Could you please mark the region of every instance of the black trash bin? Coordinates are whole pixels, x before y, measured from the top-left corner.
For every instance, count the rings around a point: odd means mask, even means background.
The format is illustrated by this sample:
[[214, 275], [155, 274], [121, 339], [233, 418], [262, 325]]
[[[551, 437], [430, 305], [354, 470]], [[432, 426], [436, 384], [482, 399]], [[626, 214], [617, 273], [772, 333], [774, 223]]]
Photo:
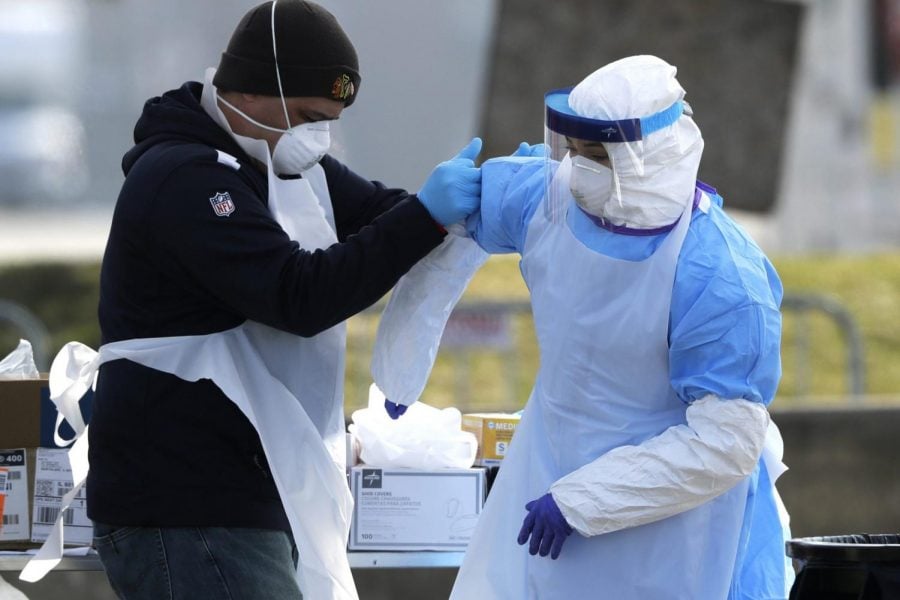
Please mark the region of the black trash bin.
[[786, 542], [786, 554], [798, 562], [799, 568], [795, 582], [791, 590], [789, 600], [900, 600], [900, 534], [856, 534], [852, 535], [798, 538]]

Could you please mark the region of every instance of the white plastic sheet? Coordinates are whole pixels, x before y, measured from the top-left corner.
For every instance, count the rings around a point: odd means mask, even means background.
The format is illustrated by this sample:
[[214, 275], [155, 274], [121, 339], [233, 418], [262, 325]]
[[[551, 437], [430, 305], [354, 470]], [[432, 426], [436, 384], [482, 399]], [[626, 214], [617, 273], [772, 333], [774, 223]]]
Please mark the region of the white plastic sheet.
[[384, 394], [372, 383], [369, 392], [369, 407], [354, 412], [349, 430], [359, 441], [361, 462], [381, 468], [408, 468], [430, 470], [444, 468], [470, 468], [474, 462], [477, 448], [477, 441], [473, 433], [461, 431], [461, 412], [455, 408], [439, 409], [420, 402], [413, 404], [398, 420], [391, 420], [384, 408]]
[[15, 380], [36, 379], [41, 376], [36, 366], [33, 356], [33, 351], [31, 343], [21, 338], [16, 349], [4, 358], [0, 363], [0, 379], [5, 380]]

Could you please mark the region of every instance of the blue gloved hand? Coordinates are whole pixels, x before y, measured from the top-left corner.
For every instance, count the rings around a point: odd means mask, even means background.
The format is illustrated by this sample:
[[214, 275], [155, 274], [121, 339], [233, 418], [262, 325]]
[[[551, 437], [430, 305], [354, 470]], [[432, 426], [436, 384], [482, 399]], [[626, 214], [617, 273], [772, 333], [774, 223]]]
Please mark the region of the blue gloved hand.
[[417, 195], [419, 199], [435, 221], [445, 226], [461, 221], [480, 207], [481, 195], [481, 169], [474, 166], [474, 160], [481, 151], [482, 143], [481, 139], [476, 137], [461, 151], [455, 157], [436, 166]]
[[393, 402], [385, 398], [384, 406], [387, 413], [391, 419], [395, 420], [405, 413], [408, 407], [405, 405]]
[[552, 560], [558, 559], [563, 543], [573, 530], [568, 524], [550, 493], [548, 493], [538, 499], [528, 503], [525, 507], [529, 512], [525, 518], [517, 540], [521, 546], [531, 537], [529, 552], [532, 556], [539, 552], [542, 557], [550, 554]]
[[541, 157], [545, 156], [546, 149], [546, 145], [542, 143], [540, 144], [531, 145], [526, 142], [521, 142], [518, 148], [511, 156], [514, 157]]

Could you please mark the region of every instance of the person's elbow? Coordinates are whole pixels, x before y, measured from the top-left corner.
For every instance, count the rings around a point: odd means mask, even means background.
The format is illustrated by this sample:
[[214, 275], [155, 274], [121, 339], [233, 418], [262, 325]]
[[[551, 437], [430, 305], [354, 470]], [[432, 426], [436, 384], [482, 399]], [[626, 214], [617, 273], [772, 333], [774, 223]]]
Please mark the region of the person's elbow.
[[724, 399], [714, 395], [708, 395], [693, 403], [687, 410], [687, 425], [694, 430], [699, 438], [712, 450], [712, 460], [717, 464], [709, 465], [711, 471], [716, 472], [719, 476], [733, 479], [735, 483], [753, 473], [762, 454], [770, 419], [767, 409], [763, 404], [743, 399]]

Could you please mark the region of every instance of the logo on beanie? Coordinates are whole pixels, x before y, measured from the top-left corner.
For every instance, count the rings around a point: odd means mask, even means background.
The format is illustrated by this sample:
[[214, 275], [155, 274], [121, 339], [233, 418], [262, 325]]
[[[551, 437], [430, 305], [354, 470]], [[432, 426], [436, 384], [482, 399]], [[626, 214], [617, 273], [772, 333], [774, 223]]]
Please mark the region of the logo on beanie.
[[337, 100], [346, 100], [352, 96], [353, 96], [355, 89], [353, 82], [348, 74], [343, 74], [338, 77], [335, 80], [332, 87], [332, 97]]

